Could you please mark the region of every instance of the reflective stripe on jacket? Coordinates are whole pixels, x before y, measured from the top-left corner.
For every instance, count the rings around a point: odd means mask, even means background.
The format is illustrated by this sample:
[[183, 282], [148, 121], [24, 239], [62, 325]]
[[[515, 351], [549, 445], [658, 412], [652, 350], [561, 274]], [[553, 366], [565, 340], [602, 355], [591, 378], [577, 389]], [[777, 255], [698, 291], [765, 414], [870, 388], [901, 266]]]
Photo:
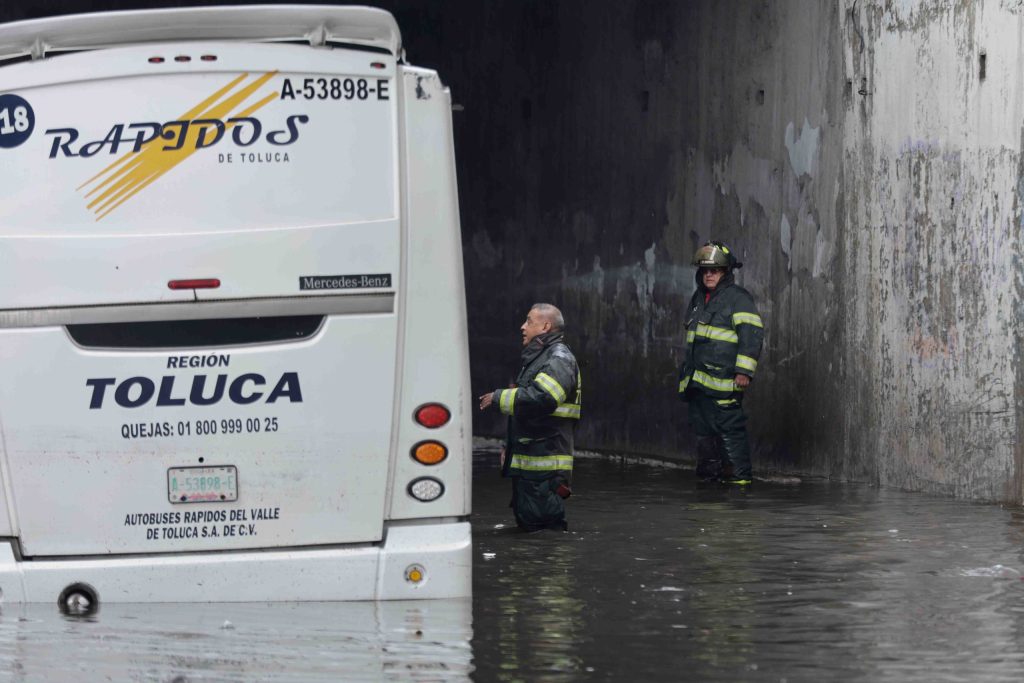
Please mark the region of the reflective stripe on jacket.
[[549, 333], [535, 338], [524, 350], [522, 355], [523, 363], [513, 388], [495, 391], [493, 398], [500, 411], [509, 417], [508, 436], [506, 444], [506, 456], [503, 474], [507, 476], [521, 476], [534, 479], [546, 478], [557, 472], [567, 475], [571, 472], [573, 464], [573, 434], [575, 425], [581, 416], [581, 377], [575, 357], [565, 344], [561, 333]]
[[685, 391], [690, 388], [699, 390], [717, 399], [728, 399], [743, 389], [736, 386], [734, 380], [736, 374], [743, 374], [753, 378], [756, 372], [763, 341], [763, 324], [751, 295], [744, 289], [735, 284], [732, 272], [728, 273], [705, 302], [708, 290], [704, 287], [698, 269], [697, 286], [686, 315], [686, 358], [680, 370], [678, 390], [685, 401]]

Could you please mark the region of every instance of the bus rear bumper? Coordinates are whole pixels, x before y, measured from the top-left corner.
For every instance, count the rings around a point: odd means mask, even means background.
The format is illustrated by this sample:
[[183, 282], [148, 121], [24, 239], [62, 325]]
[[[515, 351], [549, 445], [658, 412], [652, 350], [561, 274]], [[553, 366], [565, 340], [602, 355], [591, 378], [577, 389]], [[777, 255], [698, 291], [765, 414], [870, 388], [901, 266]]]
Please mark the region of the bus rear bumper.
[[253, 602], [393, 600], [469, 597], [471, 593], [472, 544], [469, 522], [421, 523], [410, 524], [388, 523], [383, 543], [374, 546], [293, 550], [232, 552], [159, 556], [18, 561], [10, 542], [0, 542], [0, 589], [3, 602], [57, 602], [63, 591], [74, 584], [85, 584], [94, 591], [99, 604], [141, 602]]

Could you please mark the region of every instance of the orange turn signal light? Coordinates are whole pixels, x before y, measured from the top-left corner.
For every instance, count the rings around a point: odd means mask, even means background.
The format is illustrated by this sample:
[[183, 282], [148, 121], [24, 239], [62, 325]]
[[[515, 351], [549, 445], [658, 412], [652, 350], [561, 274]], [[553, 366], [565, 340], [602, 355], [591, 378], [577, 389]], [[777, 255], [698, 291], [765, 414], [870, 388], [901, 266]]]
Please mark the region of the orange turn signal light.
[[412, 448], [412, 457], [418, 462], [425, 465], [434, 465], [443, 461], [447, 456], [448, 450], [442, 443], [435, 441], [425, 441], [419, 443]]

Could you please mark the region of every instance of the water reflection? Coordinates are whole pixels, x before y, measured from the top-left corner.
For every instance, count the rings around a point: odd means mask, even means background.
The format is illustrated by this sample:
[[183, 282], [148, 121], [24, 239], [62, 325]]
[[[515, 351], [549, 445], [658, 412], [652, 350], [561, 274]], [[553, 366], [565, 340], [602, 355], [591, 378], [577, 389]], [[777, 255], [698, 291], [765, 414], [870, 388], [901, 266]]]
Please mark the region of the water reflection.
[[785, 485], [760, 483], [747, 491], [698, 485], [690, 472], [593, 460], [579, 461], [569, 510], [571, 533], [524, 535], [509, 529], [508, 484], [498, 478], [491, 453], [479, 453], [475, 463], [474, 679], [482, 681], [644, 680], [759, 681], [852, 681], [1017, 680], [1024, 660], [1024, 556], [1024, 515], [1019, 511], [859, 486], [812, 482]]
[[62, 616], [54, 605], [5, 605], [0, 616], [0, 679], [18, 681], [70, 680], [157, 681], [365, 681], [394, 680], [432, 681], [467, 680], [471, 667], [471, 601], [465, 600], [407, 602], [165, 605], [102, 605], [98, 612], [86, 617]]
[[578, 569], [575, 548], [569, 543], [553, 542], [546, 532], [523, 536], [519, 540], [528, 550], [519, 558], [506, 558], [507, 571], [500, 573], [488, 588], [487, 593], [495, 595], [495, 608], [500, 618], [486, 637], [495, 640], [499, 658], [495, 665], [513, 677], [521, 670], [529, 670], [539, 666], [548, 672], [569, 674], [580, 670], [577, 638], [586, 630], [583, 615], [585, 597], [576, 594]]

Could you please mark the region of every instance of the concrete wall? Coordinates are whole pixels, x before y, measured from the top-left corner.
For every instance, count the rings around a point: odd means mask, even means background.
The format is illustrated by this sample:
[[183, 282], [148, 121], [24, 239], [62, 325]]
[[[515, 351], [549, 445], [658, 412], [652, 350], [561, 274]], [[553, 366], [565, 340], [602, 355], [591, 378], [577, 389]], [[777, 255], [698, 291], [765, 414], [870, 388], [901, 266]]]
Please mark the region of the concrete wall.
[[[845, 73], [855, 91], [845, 115], [842, 257], [835, 274], [846, 284], [842, 380], [856, 389], [846, 406], [849, 462], [881, 483], [978, 499], [1021, 501], [1018, 393], [1022, 387], [1018, 314], [1021, 300], [1020, 201], [1022, 109], [1021, 3], [993, 0], [982, 2], [903, 2], [853, 5], [843, 16]], [[981, 55], [985, 54], [985, 78], [981, 79]]]
[[[728, 241], [746, 262], [738, 281], [755, 295], [767, 325], [766, 346], [749, 404], [755, 469], [814, 474], [983, 500], [1021, 501], [1020, 393], [1024, 385], [1018, 312], [1024, 286], [1019, 248], [1023, 53], [1021, 0], [940, 1], [936, 0], [748, 0], [526, 0], [514, 2], [395, 0], [378, 4], [397, 14], [411, 63], [438, 68], [464, 110], [455, 113], [475, 393], [504, 385], [516, 367], [519, 325], [531, 302], [550, 301], [562, 306], [583, 371], [585, 415], [578, 436], [580, 447], [688, 459], [693, 455], [684, 410], [674, 394], [683, 341], [681, 312], [694, 288], [691, 253], [710, 236]], [[110, 7], [114, 3], [70, 1], [0, 7], [2, 19]], [[479, 434], [500, 434], [502, 420], [486, 415], [475, 424]]]
[[[768, 325], [765, 354], [749, 405], [757, 468], [809, 473], [983, 500], [1021, 501], [1017, 395], [1021, 384], [1016, 317], [1021, 279], [1017, 241], [1021, 122], [1021, 2], [644, 2], [595, 4], [586, 2], [530, 3], [491, 8], [483, 35], [502, 41], [500, 52], [478, 44], [486, 77], [454, 86], [467, 111], [460, 115], [460, 156], [476, 388], [500, 385], [515, 359], [518, 323], [531, 301], [551, 300], [564, 308], [585, 374], [585, 420], [578, 435], [581, 446], [689, 458], [689, 437], [674, 392], [681, 347], [681, 311], [694, 286], [690, 255], [708, 237], [724, 238], [743, 255], [740, 282], [756, 296]], [[480, 420], [479, 431], [499, 433], [500, 421]], [[986, 76], [980, 80], [980, 53], [985, 52]]]

